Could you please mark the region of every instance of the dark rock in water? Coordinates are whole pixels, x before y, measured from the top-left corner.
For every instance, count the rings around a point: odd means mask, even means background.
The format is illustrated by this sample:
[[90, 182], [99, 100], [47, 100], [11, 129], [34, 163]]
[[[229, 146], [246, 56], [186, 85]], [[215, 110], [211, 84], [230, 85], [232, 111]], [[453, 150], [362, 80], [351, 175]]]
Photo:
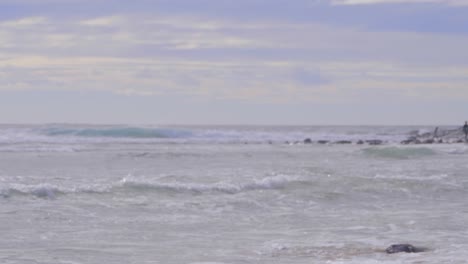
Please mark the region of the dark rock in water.
[[464, 136], [463, 130], [459, 127], [454, 129], [440, 129], [437, 126], [433, 132], [425, 132], [425, 133], [418, 131], [413, 131], [409, 133], [409, 137], [405, 140], [401, 141], [401, 144], [423, 144], [444, 143], [464, 143], [465, 141], [463, 140]]
[[335, 144], [350, 144], [353, 142], [346, 140], [339, 140], [341, 141], [336, 141]]
[[366, 142], [371, 145], [380, 145], [384, 142], [381, 140], [367, 140]]
[[359, 146], [360, 145], [364, 144], [364, 141], [362, 140], [360, 140], [356, 142]]
[[313, 141], [309, 138], [306, 138], [303, 142], [306, 144], [311, 144], [312, 142]]
[[433, 144], [434, 143], [434, 139], [427, 139], [423, 141], [423, 144]]
[[399, 143], [406, 145], [410, 144], [414, 142], [414, 139], [406, 139], [408, 140], [404, 140]]
[[404, 145], [411, 144], [419, 144], [420, 142], [420, 140], [418, 138], [414, 137], [409, 137], [408, 139], [401, 141], [401, 144], [406, 144]]
[[327, 140], [319, 140], [318, 143], [321, 144], [326, 144], [330, 142]]
[[426, 251], [422, 248], [417, 248], [410, 244], [395, 244], [393, 245], [392, 245], [385, 250], [387, 254], [399, 253], [403, 252], [408, 253], [414, 253]]

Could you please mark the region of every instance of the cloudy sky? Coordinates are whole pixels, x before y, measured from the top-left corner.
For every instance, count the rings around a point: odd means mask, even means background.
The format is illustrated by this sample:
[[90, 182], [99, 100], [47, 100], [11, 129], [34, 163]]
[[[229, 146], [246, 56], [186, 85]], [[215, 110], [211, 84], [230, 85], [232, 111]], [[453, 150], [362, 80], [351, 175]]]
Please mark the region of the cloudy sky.
[[132, 0], [0, 0], [0, 123], [40, 123], [61, 122], [74, 123], [221, 124], [284, 124], [327, 125], [331, 124], [358, 125], [458, 124], [468, 119], [468, 0]]

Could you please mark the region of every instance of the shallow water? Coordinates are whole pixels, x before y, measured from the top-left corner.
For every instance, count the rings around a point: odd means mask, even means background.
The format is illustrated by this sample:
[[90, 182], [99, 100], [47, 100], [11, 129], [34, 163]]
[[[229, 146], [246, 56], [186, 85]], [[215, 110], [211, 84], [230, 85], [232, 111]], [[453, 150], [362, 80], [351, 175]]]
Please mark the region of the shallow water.
[[[467, 191], [468, 181], [467, 147], [463, 144], [414, 146], [316, 145], [260, 144], [254, 139], [247, 144], [227, 142], [221, 140], [196, 142], [130, 140], [101, 138], [81, 139], [67, 135], [57, 142], [47, 137], [24, 140], [5, 140], [0, 148], [0, 263], [295, 263], [467, 263], [468, 227]], [[430, 249], [423, 253], [386, 255], [382, 250], [394, 243], [408, 243]]]

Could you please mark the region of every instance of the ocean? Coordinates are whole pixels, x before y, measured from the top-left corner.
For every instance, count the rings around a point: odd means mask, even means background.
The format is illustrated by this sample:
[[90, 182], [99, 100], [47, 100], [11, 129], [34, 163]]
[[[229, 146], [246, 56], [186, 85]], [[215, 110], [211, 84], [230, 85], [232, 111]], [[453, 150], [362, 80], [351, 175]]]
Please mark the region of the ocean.
[[[463, 143], [403, 145], [399, 143], [408, 137], [433, 131], [433, 127], [370, 126], [366, 127], [338, 126], [149, 126], [49, 124], [45, 125], [0, 125], [0, 263], [12, 264], [143, 263], [179, 264], [278, 263], [285, 264], [330, 263], [468, 263], [468, 145]], [[396, 243], [408, 243], [427, 250], [419, 253], [385, 254], [385, 248]], [[376, 145], [366, 144], [366, 140], [380, 140], [384, 144]], [[304, 144], [307, 137], [313, 144]], [[336, 144], [340, 140], [351, 144]]]

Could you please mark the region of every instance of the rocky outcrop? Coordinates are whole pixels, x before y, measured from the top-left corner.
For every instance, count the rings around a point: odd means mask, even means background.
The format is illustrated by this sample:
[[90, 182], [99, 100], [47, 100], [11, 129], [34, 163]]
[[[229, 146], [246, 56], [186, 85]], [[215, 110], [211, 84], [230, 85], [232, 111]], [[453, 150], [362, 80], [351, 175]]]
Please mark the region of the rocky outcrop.
[[[433, 132], [429, 132], [421, 133], [420, 131], [416, 130], [409, 133], [409, 137], [406, 139], [401, 141], [400, 144], [406, 145], [421, 144], [439, 144], [443, 143], [447, 144], [452, 143], [465, 143], [465, 136], [461, 128], [453, 129], [442, 129], [436, 128]], [[389, 142], [379, 139], [369, 139], [347, 140], [346, 139], [334, 141], [326, 140], [318, 140], [314, 141], [309, 138], [307, 138], [302, 141], [302, 143], [306, 144], [310, 144], [314, 143], [319, 144], [350, 144], [365, 145], [365, 144], [373, 146], [387, 144]], [[295, 144], [300, 143], [300, 142], [295, 142]], [[390, 143], [397, 143], [391, 141]]]
[[461, 143], [465, 142], [464, 138], [465, 136], [461, 128], [454, 129], [450, 129], [442, 130], [437, 128], [432, 132], [428, 132], [420, 134], [416, 132], [411, 135], [408, 139], [402, 141], [401, 144], [425, 144], [446, 143]]

